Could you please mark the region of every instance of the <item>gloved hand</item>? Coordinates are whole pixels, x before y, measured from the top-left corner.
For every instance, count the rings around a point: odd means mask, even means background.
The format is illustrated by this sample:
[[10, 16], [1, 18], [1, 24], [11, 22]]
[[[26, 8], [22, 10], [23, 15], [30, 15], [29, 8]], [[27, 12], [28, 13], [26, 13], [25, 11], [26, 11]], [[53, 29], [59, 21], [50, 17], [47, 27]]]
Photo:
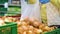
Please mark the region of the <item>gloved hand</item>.
[[49, 0], [40, 0], [38, 1], [42, 4], [45, 4], [51, 1]]

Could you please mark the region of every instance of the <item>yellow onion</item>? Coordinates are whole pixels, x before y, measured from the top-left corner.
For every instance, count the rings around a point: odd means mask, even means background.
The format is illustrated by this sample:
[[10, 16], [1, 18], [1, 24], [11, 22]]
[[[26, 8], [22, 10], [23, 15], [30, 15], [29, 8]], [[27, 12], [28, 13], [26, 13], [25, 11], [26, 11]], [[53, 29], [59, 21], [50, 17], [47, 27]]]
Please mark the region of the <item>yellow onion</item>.
[[31, 30], [29, 30], [28, 29], [27, 34], [33, 34], [35, 33]]
[[23, 34], [26, 34], [28, 32], [24, 31]]
[[4, 25], [5, 24], [4, 20], [0, 18], [0, 26]]
[[41, 29], [45, 27], [45, 25], [41, 23], [39, 26], [39, 29]]
[[28, 30], [28, 26], [21, 26], [24, 31], [27, 31]]
[[40, 23], [36, 21], [32, 24], [34, 25], [32, 26], [39, 27]]
[[38, 29], [37, 32], [37, 34], [39, 34], [43, 32], [41, 29]]
[[43, 28], [41, 29], [44, 31], [50, 31], [50, 27], [46, 26]]

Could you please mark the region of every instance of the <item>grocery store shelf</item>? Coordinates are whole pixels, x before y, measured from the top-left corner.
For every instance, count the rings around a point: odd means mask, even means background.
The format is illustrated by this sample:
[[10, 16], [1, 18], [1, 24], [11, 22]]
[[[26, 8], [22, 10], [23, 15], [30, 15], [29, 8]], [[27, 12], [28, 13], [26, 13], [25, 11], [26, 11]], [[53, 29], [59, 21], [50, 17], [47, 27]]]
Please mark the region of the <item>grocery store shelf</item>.
[[[9, 4], [9, 6], [21, 6], [21, 5]], [[5, 4], [0, 4], [0, 6], [3, 6]]]
[[10, 4], [9, 6], [22, 6], [20, 5]]

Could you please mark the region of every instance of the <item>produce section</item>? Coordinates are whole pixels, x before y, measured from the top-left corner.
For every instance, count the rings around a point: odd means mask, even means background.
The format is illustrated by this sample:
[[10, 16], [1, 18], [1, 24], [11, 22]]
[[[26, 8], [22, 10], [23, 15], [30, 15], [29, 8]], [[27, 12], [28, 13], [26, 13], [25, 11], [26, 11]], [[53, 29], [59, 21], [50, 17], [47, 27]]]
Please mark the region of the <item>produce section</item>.
[[[0, 0], [0, 34], [60, 34], [60, 0], [51, 0], [49, 1], [49, 0], [44, 0], [44, 1], [40, 0], [38, 2], [37, 0], [26, 0], [23, 2], [21, 0], [10, 0], [10, 2], [8, 2], [9, 0]], [[4, 6], [5, 3], [8, 2], [8, 7], [6, 7]], [[18, 5], [19, 4], [19, 2], [22, 2], [20, 5]], [[40, 15], [36, 16], [40, 12]], [[24, 13], [24, 11], [29, 11]], [[9, 3], [12, 2], [12, 4], [9, 4]], [[33, 11], [33, 12], [30, 12], [30, 11]], [[42, 18], [39, 18], [39, 16]], [[41, 20], [38, 20], [38, 19], [41, 19]], [[38, 5], [40, 6], [38, 7]], [[36, 12], [34, 12], [35, 10]], [[37, 10], [36, 10], [37, 7]], [[38, 12], [38, 11], [40, 11]], [[26, 14], [27, 13], [27, 15]], [[34, 14], [34, 13], [36, 13]], [[36, 17], [38, 17], [36, 18]], [[30, 13], [29, 12], [30, 12]], [[27, 16], [28, 15], [28, 16]], [[35, 17], [34, 16], [35, 16]], [[23, 18], [24, 17], [24, 18]], [[38, 19], [37, 19], [38, 18]], [[50, 19], [50, 20], [49, 20]]]

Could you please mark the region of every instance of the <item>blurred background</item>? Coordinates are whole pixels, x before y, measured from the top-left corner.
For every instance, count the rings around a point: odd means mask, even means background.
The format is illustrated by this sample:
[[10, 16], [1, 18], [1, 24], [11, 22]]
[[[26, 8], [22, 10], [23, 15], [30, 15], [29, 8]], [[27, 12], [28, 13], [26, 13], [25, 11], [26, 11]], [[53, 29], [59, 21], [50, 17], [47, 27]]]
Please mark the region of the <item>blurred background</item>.
[[[0, 11], [1, 15], [0, 16], [6, 15], [7, 16], [11, 16], [20, 15], [21, 11], [21, 5], [20, 0], [0, 0]], [[4, 8], [4, 3], [7, 2], [8, 2], [8, 8]], [[5, 14], [2, 14], [3, 13]]]

